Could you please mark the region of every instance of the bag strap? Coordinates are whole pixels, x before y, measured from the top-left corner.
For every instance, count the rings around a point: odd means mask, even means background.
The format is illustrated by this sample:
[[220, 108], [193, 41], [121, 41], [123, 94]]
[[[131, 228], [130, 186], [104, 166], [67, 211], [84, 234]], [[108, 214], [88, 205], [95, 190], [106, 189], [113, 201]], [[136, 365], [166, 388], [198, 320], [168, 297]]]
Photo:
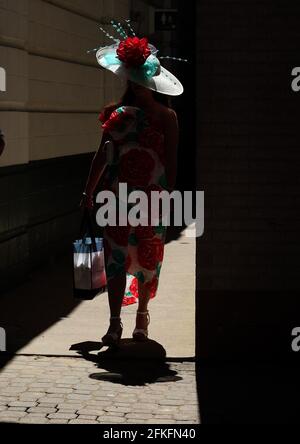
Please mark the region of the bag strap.
[[79, 236], [83, 239], [89, 237], [91, 238], [93, 247], [96, 252], [96, 245], [95, 234], [91, 215], [90, 211], [86, 208], [84, 210], [83, 217], [81, 223]]

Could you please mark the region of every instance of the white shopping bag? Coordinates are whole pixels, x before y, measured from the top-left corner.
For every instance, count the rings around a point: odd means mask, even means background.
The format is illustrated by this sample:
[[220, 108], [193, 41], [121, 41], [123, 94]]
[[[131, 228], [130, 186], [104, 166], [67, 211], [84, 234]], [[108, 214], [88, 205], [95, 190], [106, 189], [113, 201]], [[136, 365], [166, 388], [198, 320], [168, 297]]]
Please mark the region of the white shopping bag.
[[103, 238], [93, 236], [93, 228], [90, 214], [86, 211], [84, 215], [80, 232], [82, 236], [82, 238], [73, 242], [73, 279], [74, 297], [82, 299], [93, 299], [98, 294], [103, 293], [106, 289], [107, 280], [106, 279]]

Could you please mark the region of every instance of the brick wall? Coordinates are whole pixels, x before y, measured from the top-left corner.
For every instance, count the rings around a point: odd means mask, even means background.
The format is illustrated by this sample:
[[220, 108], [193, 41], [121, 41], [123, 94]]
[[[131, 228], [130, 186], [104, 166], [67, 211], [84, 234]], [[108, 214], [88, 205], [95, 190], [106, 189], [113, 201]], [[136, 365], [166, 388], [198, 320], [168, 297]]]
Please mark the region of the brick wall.
[[300, 6], [282, 1], [256, 1], [202, 0], [197, 3], [197, 47], [198, 189], [206, 191], [205, 235], [198, 240], [197, 251], [198, 355], [215, 357], [262, 356], [290, 356], [290, 329], [299, 324], [299, 260], [300, 242], [299, 207], [300, 197], [299, 180], [300, 164], [298, 108], [299, 96], [291, 91], [291, 70], [300, 63], [298, 45], [300, 33], [299, 22]]

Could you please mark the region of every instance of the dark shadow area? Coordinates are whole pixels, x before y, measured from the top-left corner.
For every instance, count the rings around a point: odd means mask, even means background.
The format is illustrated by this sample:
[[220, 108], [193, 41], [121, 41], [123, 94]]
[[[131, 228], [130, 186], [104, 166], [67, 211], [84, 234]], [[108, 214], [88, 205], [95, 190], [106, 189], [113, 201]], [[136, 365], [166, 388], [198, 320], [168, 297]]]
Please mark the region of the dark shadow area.
[[1, 204], [8, 205], [6, 210], [0, 212], [0, 327], [5, 329], [7, 354], [1, 356], [0, 368], [4, 366], [14, 354], [50, 327], [69, 315], [81, 302], [73, 298], [73, 287], [72, 242], [78, 234], [82, 215], [78, 207], [86, 176], [94, 153], [87, 153], [37, 161], [24, 165], [0, 168], [0, 180], [2, 193], [0, 197]]
[[180, 226], [176, 227], [177, 226], [172, 226], [168, 227], [167, 232], [165, 244], [167, 245], [168, 244], [179, 239], [181, 237], [182, 233], [187, 227], [185, 224], [184, 226]]
[[300, 366], [277, 362], [251, 363], [223, 362], [197, 362], [197, 381], [202, 424], [297, 424], [299, 420], [299, 410]]
[[195, 0], [190, 0], [187, 7], [186, 3], [178, 0], [173, 2], [174, 6], [178, 11], [178, 18], [176, 29], [171, 41], [172, 54], [176, 57], [188, 59], [188, 63], [174, 62], [170, 62], [168, 67], [180, 80], [184, 87], [184, 93], [180, 96], [175, 98], [174, 103], [174, 108], [177, 112], [180, 130], [179, 137], [177, 186], [180, 191], [196, 191], [197, 157], [198, 144], [196, 136], [197, 124], [196, 120], [197, 110], [197, 101], [196, 88], [197, 84], [196, 55], [196, 30], [198, 25], [196, 21], [196, 4]]
[[198, 140], [197, 183], [199, 188], [205, 190], [205, 207], [206, 228], [204, 237], [197, 243], [197, 356], [207, 360], [197, 364], [199, 398], [203, 423], [254, 424], [298, 423], [300, 376], [299, 360], [300, 354], [291, 352], [292, 330], [299, 325], [300, 300], [299, 267], [300, 232], [299, 227], [299, 186], [300, 144], [298, 115], [299, 111], [299, 98], [291, 88], [291, 72], [299, 55], [298, 41], [300, 8], [298, 3], [268, 2], [236, 1], [233, 8], [224, 6], [223, 0], [197, 2], [197, 72], [197, 124]]
[[137, 343], [130, 339], [122, 339], [119, 346], [114, 348], [108, 348], [104, 351], [101, 351], [97, 354], [91, 353], [98, 351], [103, 347], [101, 342], [85, 342], [78, 344], [74, 344], [70, 349], [78, 351], [78, 354], [88, 361], [94, 362], [99, 369], [104, 370], [104, 372], [90, 374], [91, 379], [101, 380], [124, 385], [138, 386], [142, 386], [146, 384], [168, 382], [181, 380], [182, 378], [178, 376], [176, 371], [172, 371], [166, 361], [166, 352], [162, 345], [153, 340], [149, 340], [144, 343]]
[[292, 351], [292, 331], [299, 323], [299, 312], [296, 308], [299, 304], [299, 292], [233, 292], [208, 292], [204, 290], [198, 293], [199, 309], [197, 342], [198, 356], [201, 354], [203, 358], [196, 366], [198, 393], [203, 424], [298, 424], [300, 378], [300, 367], [299, 354]]
[[[58, 258], [52, 263], [33, 273], [29, 279], [23, 284], [2, 295], [0, 299], [0, 326], [5, 329], [7, 342], [6, 349], [10, 355], [15, 353], [44, 331], [60, 320], [66, 317], [77, 307], [80, 302], [73, 297], [73, 285], [72, 278], [73, 274], [72, 261], [71, 251], [69, 255]], [[1, 367], [7, 363], [10, 358], [6, 354], [0, 361]]]

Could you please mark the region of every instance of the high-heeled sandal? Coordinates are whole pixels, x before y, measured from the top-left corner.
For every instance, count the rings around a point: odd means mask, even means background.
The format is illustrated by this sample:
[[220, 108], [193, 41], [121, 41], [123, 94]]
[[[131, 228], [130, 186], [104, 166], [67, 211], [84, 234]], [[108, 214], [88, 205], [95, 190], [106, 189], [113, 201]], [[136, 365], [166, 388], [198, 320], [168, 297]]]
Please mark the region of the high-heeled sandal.
[[123, 324], [120, 317], [110, 317], [110, 321], [112, 320], [116, 320], [116, 319], [120, 320], [120, 325], [117, 331], [111, 332], [108, 331], [101, 339], [103, 345], [108, 346], [118, 345], [120, 341], [123, 331]]
[[[148, 339], [148, 328], [144, 329], [141, 329], [135, 328], [132, 335], [133, 339], [140, 342], [147, 341]], [[150, 315], [148, 310], [145, 312], [141, 312], [137, 311], [137, 314], [142, 315], [147, 315], [147, 327], [149, 326], [150, 322]]]

